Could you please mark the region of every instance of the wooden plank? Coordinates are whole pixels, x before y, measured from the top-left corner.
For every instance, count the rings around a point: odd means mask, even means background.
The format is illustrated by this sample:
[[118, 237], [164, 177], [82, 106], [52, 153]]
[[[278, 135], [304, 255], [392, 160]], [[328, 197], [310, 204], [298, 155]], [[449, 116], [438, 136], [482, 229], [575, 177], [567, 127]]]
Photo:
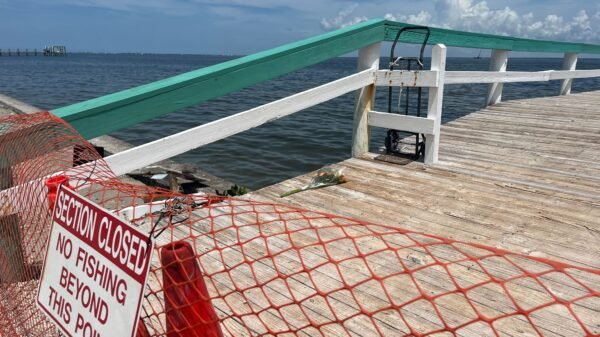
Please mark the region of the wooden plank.
[[[506, 102], [459, 119], [442, 127], [442, 148], [444, 152], [442, 163], [423, 169], [411, 164], [404, 166], [374, 163], [372, 171], [365, 166], [353, 166], [357, 163], [369, 163], [363, 160], [353, 159], [345, 164], [350, 179], [357, 182], [297, 197], [299, 203], [355, 217], [365, 217], [379, 222], [385, 219], [417, 229], [466, 238], [489, 235], [490, 242], [526, 250], [533, 249], [542, 255], [596, 267], [600, 251], [596, 249], [589, 251], [590, 243], [600, 237], [600, 225], [597, 221], [600, 213], [598, 173], [600, 169], [597, 127], [596, 122], [597, 108], [592, 97], [600, 98], [597, 92], [567, 96]], [[526, 235], [512, 230], [509, 237], [505, 231], [492, 228], [514, 228], [514, 225], [525, 230]], [[298, 185], [287, 183], [278, 192]], [[385, 174], [378, 169], [382, 167], [390, 168]], [[586, 147], [577, 146], [583, 141], [587, 142]], [[305, 183], [308, 179], [303, 176], [299, 183]], [[581, 106], [585, 106], [583, 115], [579, 113]]]
[[369, 120], [368, 121], [369, 125], [372, 126], [416, 133], [432, 134], [434, 132], [435, 122], [434, 120], [428, 118], [388, 113], [374, 111], [370, 111], [368, 115]]
[[[261, 286], [265, 292], [257, 292], [262, 296], [274, 296], [287, 302], [295, 301], [291, 294], [302, 297], [303, 292], [313, 299], [299, 303], [303, 310], [310, 313], [314, 321], [330, 321], [340, 325], [341, 331], [347, 331], [357, 336], [369, 336], [370, 325], [362, 324], [342, 327], [341, 321], [337, 321], [324, 301], [326, 296], [313, 296], [318, 289], [303, 274], [296, 271], [300, 262], [298, 254], [277, 254], [277, 266], [265, 262], [263, 258], [266, 250], [275, 251], [286, 251], [291, 243], [275, 235], [268, 240], [269, 249], [261, 239], [253, 245], [243, 244], [263, 234], [257, 226], [246, 227], [236, 233], [231, 231], [221, 231], [218, 237], [211, 235], [207, 238], [202, 226], [191, 228], [196, 241], [196, 249], [204, 253], [213, 245], [213, 239], [224, 248], [222, 255], [209, 254], [202, 256], [203, 267], [210, 272], [216, 270], [244, 269], [227, 263], [222, 257], [233, 253], [242, 254], [248, 258], [247, 263], [251, 263], [254, 272], [236, 272], [233, 281], [237, 285], [241, 284], [254, 285], [261, 275], [287, 275], [286, 287], [281, 283], [270, 282]], [[320, 265], [332, 256], [347, 255], [347, 245], [341, 244], [337, 245], [329, 244], [326, 250], [305, 249], [301, 252], [304, 265]], [[327, 300], [332, 303], [338, 317], [347, 317], [359, 310], [354, 299], [347, 293], [338, 292], [327, 296]], [[229, 212], [236, 209], [234, 201], [232, 207], [224, 206], [222, 210], [217, 207], [211, 209], [211, 215], [215, 217], [215, 227], [220, 228], [230, 227], [231, 223]], [[274, 301], [268, 302], [250, 297], [245, 297], [250, 303], [239, 301], [240, 311], [253, 310], [258, 313], [272, 305], [280, 305]], [[300, 247], [313, 246], [319, 239], [315, 233], [309, 234], [298, 232], [291, 235], [294, 244]], [[327, 273], [325, 269], [316, 269], [311, 272], [315, 278], [327, 283], [327, 287], [335, 287], [342, 284], [340, 278]], [[214, 295], [239, 291], [228, 278], [223, 281], [215, 280], [215, 276], [209, 276], [217, 286]], [[366, 296], [378, 301], [389, 301], [385, 295], [377, 292], [377, 288], [364, 286], [360, 291], [355, 290], [356, 296]], [[233, 217], [237, 227], [241, 224], [256, 223], [256, 217], [240, 207], [239, 214]], [[360, 278], [366, 277], [364, 266], [344, 263], [345, 275], [355, 275]], [[286, 323], [294, 328], [303, 327], [307, 323], [299, 324], [300, 317], [284, 315]], [[175, 240], [185, 239], [190, 234], [189, 228], [176, 230]], [[275, 214], [269, 215], [261, 214], [261, 221], [268, 223], [281, 219]], [[253, 320], [245, 320], [247, 327], [255, 331], [260, 331], [261, 327], [253, 324]], [[217, 311], [226, 313], [230, 311], [227, 307], [220, 305], [220, 301], [215, 303]], [[268, 310], [266, 315], [280, 322], [282, 317]], [[404, 284], [387, 282], [400, 292], [404, 288]], [[194, 212], [202, 219], [208, 215], [205, 210], [200, 209]], [[368, 242], [358, 242], [358, 249], [367, 248]], [[387, 257], [390, 263], [397, 260], [393, 253]], [[382, 257], [376, 264], [386, 262], [386, 258]], [[226, 297], [229, 303], [234, 296], [230, 295]], [[381, 322], [381, 318], [375, 317], [375, 322]], [[268, 325], [271, 329], [276, 330], [276, 326]], [[260, 210], [260, 204], [254, 208]], [[322, 230], [321, 235], [327, 235]]]
[[[527, 179], [535, 180], [540, 183], [544, 183], [553, 188], [564, 192], [577, 193], [577, 195], [584, 195], [590, 198], [591, 201], [596, 200], [600, 205], [600, 196], [594, 197], [596, 191], [600, 189], [600, 182], [592, 177], [585, 179], [581, 175], [573, 176], [563, 175], [558, 171], [554, 171], [547, 169], [530, 168], [525, 165], [511, 164], [505, 164], [500, 161], [479, 161], [473, 158], [463, 158], [456, 156], [443, 164], [464, 169], [470, 169], [492, 175], [497, 175], [504, 178]], [[540, 188], [544, 185], [539, 184]]]
[[501, 83], [524, 82], [532, 82], [581, 78], [600, 77], [600, 70], [560, 70], [558, 71], [551, 70], [547, 71], [531, 72], [515, 71], [501, 72], [501, 73], [489, 71], [450, 71], [446, 72], [446, 79], [445, 84], [458, 84], [481, 83]]
[[[578, 57], [578, 53], [565, 53], [563, 59], [562, 70], [571, 71], [575, 71]], [[567, 78], [562, 81], [561, 86], [559, 91], [559, 95], [566, 95], [570, 94], [573, 80], [572, 78]]]
[[450, 158], [456, 156], [462, 158], [474, 158], [485, 161], [489, 161], [506, 162], [502, 160], [507, 156], [514, 158], [513, 164], [526, 166], [535, 169], [540, 169], [547, 170], [551, 172], [557, 172], [569, 177], [576, 177], [584, 180], [591, 179], [594, 181], [600, 176], [600, 163], [595, 163], [589, 160], [574, 160], [573, 156], [567, 157], [563, 157], [556, 155], [544, 155], [531, 151], [514, 151], [510, 149], [498, 149], [495, 151], [487, 151], [485, 146], [472, 146], [468, 148], [458, 148], [451, 142], [444, 142], [440, 148], [443, 149], [445, 158]]
[[[505, 110], [508, 108], [512, 113], [520, 112], [517, 110], [524, 110], [529, 109], [530, 113], [538, 114], [542, 113], [549, 117], [556, 116], [568, 116], [572, 118], [575, 123], [579, 120], [573, 117], [580, 113], [592, 113], [592, 115], [586, 118], [586, 122], [589, 119], [593, 121], [598, 120], [598, 115], [594, 113], [596, 112], [594, 104], [586, 104], [583, 102], [574, 101], [562, 102], [567, 104], [558, 104], [549, 101], [547, 102], [542, 101], [540, 102], [536, 102], [534, 105], [524, 104], [517, 102], [507, 104], [498, 107], [499, 110]], [[572, 110], [573, 104], [577, 104], [577, 111]], [[493, 110], [497, 107], [489, 107], [487, 109]], [[522, 112], [527, 113], [527, 110]]]
[[[382, 180], [381, 190], [391, 189], [399, 191], [410, 190], [421, 197], [411, 203], [411, 196], [394, 197], [394, 201], [402, 203], [403, 207], [413, 204], [425, 206], [423, 202], [432, 198], [427, 195], [427, 190], [445, 191], [432, 197], [438, 200], [431, 202], [439, 206], [428, 208], [427, 212], [439, 208], [441, 214], [450, 214], [455, 215], [472, 210], [476, 217], [483, 217], [484, 221], [479, 221], [473, 233], [483, 233], [477, 228], [484, 228], [492, 224], [491, 228], [507, 227], [503, 232], [511, 228], [528, 222], [527, 227], [542, 231], [557, 231], [562, 237], [567, 233], [582, 233], [588, 235], [583, 226], [594, 227], [594, 219], [596, 215], [600, 216], [600, 210], [590, 210], [589, 205], [565, 199], [558, 202], [552, 195], [537, 193], [515, 193], [514, 186], [502, 185], [494, 181], [478, 179], [468, 175], [456, 173], [450, 174], [443, 166], [437, 167], [430, 167], [425, 171], [418, 171], [417, 166], [410, 170], [394, 170], [394, 166], [374, 165], [367, 161], [344, 161], [344, 167], [350, 167], [350, 173], [353, 169], [360, 170], [363, 176], [368, 176], [369, 185], [374, 180]], [[470, 225], [466, 224], [451, 230], [448, 234], [453, 236], [453, 231], [466, 231]], [[535, 210], [541, 206], [548, 209], [541, 217]], [[547, 235], [542, 237], [530, 237], [527, 242], [547, 239]], [[511, 216], [515, 218], [505, 219], [496, 218], [492, 220], [492, 216]], [[460, 200], [469, 200], [469, 204], [460, 204]], [[547, 225], [549, 221], [560, 225]], [[533, 218], [537, 221], [529, 221]]]
[[380, 70], [375, 73], [375, 85], [380, 86], [391, 86], [414, 87], [437, 87], [439, 83], [439, 76], [437, 71], [421, 71], [397, 70], [393, 71], [387, 70]]
[[499, 83], [522, 82], [550, 81], [550, 72], [520, 72], [515, 71], [505, 72], [483, 71], [448, 71], [446, 74], [445, 84], [457, 84], [480, 83]]
[[[478, 112], [478, 114], [484, 115], [489, 114], [502, 115], [517, 118], [519, 117], [514, 113], [518, 113], [522, 119], [533, 120], [545, 118], [550, 121], [555, 119], [562, 122], [566, 121], [570, 123], [579, 124], [586, 124], [585, 122], [575, 118], [573, 111], [566, 106], [565, 107], [550, 105], [538, 104], [534, 106], [522, 105], [517, 104], [513, 105], [504, 105], [490, 106], [485, 109]], [[585, 118], [587, 122], [596, 123], [600, 120], [600, 116], [595, 116], [593, 109], [587, 109], [583, 107], [578, 107], [578, 113], [585, 114], [589, 112], [591, 115]]]
[[521, 124], [512, 128], [508, 128], [510, 125], [510, 121], [499, 119], [473, 119], [467, 120], [454, 121], [448, 124], [449, 125], [455, 128], [460, 128], [467, 131], [470, 125], [476, 126], [482, 131], [491, 131], [498, 130], [507, 131], [511, 134], [518, 135], [538, 136], [542, 138], [549, 138], [548, 132], [554, 131], [557, 138], [562, 139], [579, 139], [589, 141], [600, 141], [600, 135], [599, 135], [591, 130], [584, 129], [574, 125], [562, 128], [558, 132], [551, 128], [554, 125], [558, 125], [561, 123], [549, 123], [545, 124], [541, 122], [538, 124], [533, 124], [525, 121]]
[[361, 72], [291, 96], [206, 124], [189, 129], [184, 131], [119, 153], [105, 158], [106, 161], [117, 175], [121, 175], [171, 157], [244, 131], [329, 100], [339, 96], [356, 90], [373, 83], [373, 71], [369, 69]]
[[436, 87], [429, 88], [428, 93], [428, 103], [427, 118], [434, 120], [434, 128], [432, 132], [427, 135], [425, 147], [424, 162], [427, 164], [437, 163], [438, 159], [438, 155], [440, 139], [440, 129], [442, 117], [442, 113], [444, 89], [445, 78], [446, 56], [447, 51], [445, 44], [438, 44], [432, 48], [431, 71], [438, 71], [438, 86]]
[[[469, 221], [455, 212], [447, 214], [439, 213], [430, 209], [425, 205], [427, 201], [418, 202], [417, 199], [403, 193], [404, 189], [391, 185], [383, 179], [381, 184], [372, 185], [371, 181], [362, 183], [360, 179], [375, 177], [380, 177], [376, 174], [372, 175], [362, 171], [358, 175], [350, 174], [351, 181], [358, 183], [351, 186], [345, 185], [334, 188], [311, 192], [296, 196], [289, 201], [296, 205], [300, 204], [307, 205], [314, 209], [329, 209], [336, 206], [347, 216], [358, 217], [367, 217], [366, 219], [404, 228], [441, 233], [445, 236], [458, 238], [464, 237], [481, 242], [487, 242], [491, 239], [492, 245], [533, 254], [535, 255], [547, 249], [551, 252], [544, 256], [568, 253], [562, 257], [569, 261], [582, 261], [587, 265], [597, 265], [596, 257], [581, 246], [565, 251], [565, 246], [557, 245], [555, 241], [546, 240], [546, 236], [532, 236], [511, 228], [512, 223], [498, 223], [492, 217], [482, 222], [476, 221]], [[441, 209], [455, 209], [460, 206], [460, 199], [454, 200], [444, 198], [444, 205]], [[286, 188], [294, 188], [296, 184], [285, 184], [285, 188], [275, 190], [275, 194]], [[566, 229], [562, 233], [564, 239], [571, 237]], [[345, 206], [341, 208], [339, 202], [340, 197], [345, 199]], [[374, 194], [368, 191], [377, 188], [378, 193]], [[410, 185], [412, 179], [408, 178], [403, 180]], [[501, 215], [507, 211], [501, 211], [493, 214]], [[414, 195], [423, 196], [415, 191]], [[392, 181], [400, 183], [400, 179]], [[496, 240], [502, 238], [501, 242]], [[449, 193], [445, 191], [443, 195]]]
[[498, 161], [502, 162], [509, 154], [514, 160], [512, 164], [532, 167], [532, 168], [548, 170], [555, 172], [560, 172], [568, 176], [577, 177], [587, 179], [591, 177], [595, 179], [600, 176], [600, 165], [585, 165], [589, 162], [574, 161], [567, 157], [535, 155], [535, 153], [514, 151], [507, 149], [503, 151], [493, 151], [495, 152], [486, 151], [485, 147], [471, 147], [467, 149], [458, 149], [451, 145], [444, 143], [441, 147], [443, 161], [454, 157], [463, 158], [476, 158], [483, 161]]
[[588, 132], [594, 128], [600, 126], [600, 120], [588, 120], [584, 121], [575, 119], [571, 116], [567, 117], [563, 117], [548, 113], [544, 114], [544, 111], [539, 111], [539, 113], [530, 113], [536, 111], [532, 109], [527, 109], [526, 112], [530, 112], [525, 119], [525, 115], [515, 115], [517, 109], [513, 108], [508, 113], [498, 109], [488, 109], [480, 111], [476, 114], [471, 114], [449, 122], [459, 124], [478, 123], [499, 123], [509, 125], [514, 125], [514, 119], [520, 117], [520, 125], [524, 127], [569, 131], [579, 131]]
[[572, 78], [583, 78], [600, 77], [600, 70], [576, 70], [564, 71], [560, 71], [553, 71], [549, 72], [550, 74], [551, 80], [567, 79]]
[[[509, 52], [508, 50], [498, 49], [493, 49], [491, 55], [489, 69], [490, 71], [501, 72], [505, 72], [507, 67], [508, 54]], [[488, 92], [486, 100], [486, 105], [493, 105], [498, 103], [501, 101], [503, 86], [502, 82], [497, 82], [489, 84]]]
[[[447, 237], [459, 238], [468, 237], [470, 241], [475, 241], [499, 248], [510, 249], [517, 252], [557, 259], [586, 266], [597, 265], [597, 256], [584, 249], [566, 249], [565, 245], [560, 245], [555, 242], [539, 241], [540, 237], [525, 234], [510, 227], [498, 227], [494, 228], [492, 220], [481, 223], [469, 220], [453, 214], [442, 214], [430, 212], [425, 207], [409, 204], [398, 207], [400, 200], [395, 200], [402, 193], [398, 191], [391, 195], [387, 194], [392, 190], [383, 190], [386, 195], [375, 195], [363, 189], [359, 190], [350, 189], [346, 187], [341, 187], [295, 196], [290, 202], [294, 205], [302, 204], [312, 209], [321, 210], [330, 209], [339, 205], [339, 199], [343, 197], [348, 205], [340, 209], [341, 214], [352, 217], [362, 217], [368, 220], [408, 229], [442, 234]], [[461, 202], [455, 200], [451, 204], [455, 206]], [[295, 185], [285, 185], [284, 188], [293, 188]], [[395, 197], [390, 201], [389, 196]], [[276, 192], [283, 190], [279, 188]]]
[[[517, 194], [518, 190], [494, 180], [486, 179], [477, 179], [471, 174], [448, 172], [445, 163], [435, 168], [428, 168], [425, 173], [416, 167], [408, 171], [394, 171], [393, 167], [385, 168], [378, 165], [369, 165], [365, 162], [351, 161], [343, 164], [347, 167], [355, 167], [362, 170], [364, 176], [369, 176], [369, 185], [373, 184], [375, 180], [381, 180], [381, 186], [376, 189], [386, 194], [386, 190], [395, 190], [399, 191], [409, 190], [420, 197], [416, 198], [409, 196], [394, 196], [393, 200], [405, 206], [412, 204], [419, 205], [424, 208], [429, 201], [436, 205], [426, 208], [429, 212], [440, 209], [439, 214], [451, 214], [462, 218], [474, 220], [484, 216], [483, 220], [477, 220], [478, 226], [484, 227], [490, 224], [496, 228], [506, 226], [506, 230], [512, 226], [518, 226], [527, 224], [528, 228], [551, 232], [556, 230], [560, 234], [553, 239], [559, 238], [569, 232], [588, 234], [584, 228], [577, 225], [569, 228], [568, 223], [594, 225], [594, 218], [600, 210], [591, 210], [590, 205], [576, 202], [567, 199], [556, 202], [555, 196], [550, 192], [542, 195], [525, 193]], [[550, 209], [544, 214], [548, 217], [541, 217], [536, 211], [536, 206], [546, 206]], [[547, 222], [557, 218], [557, 222], [562, 222], [564, 227], [549, 226], [545, 228]], [[436, 190], [441, 193], [429, 198], [427, 191]], [[533, 237], [529, 239], [534, 241], [544, 240], [548, 237], [544, 236], [539, 238]], [[468, 204], [459, 202], [464, 199], [469, 200]], [[469, 227], [468, 220], [462, 227]], [[590, 214], [578, 214], [584, 210]], [[465, 213], [471, 213], [472, 209], [472, 215], [466, 217]], [[463, 228], [458, 228], [454, 231], [459, 231]], [[474, 228], [475, 232], [479, 229]]]
[[[520, 303], [525, 306], [534, 304], [540, 298], [545, 296], [538, 286], [528, 283], [513, 283], [508, 284], [509, 291], [517, 296], [530, 293], [529, 297], [519, 296]], [[480, 293], [473, 293], [473, 299], [481, 310], [492, 311], [510, 310], [496, 300], [502, 295], [501, 287], [493, 288], [482, 297]], [[450, 299], [446, 297], [445, 301], [436, 301], [444, 317], [457, 317], [466, 316], [474, 319], [473, 313], [465, 312], [465, 307], [459, 298]], [[473, 264], [465, 264], [463, 268], [453, 269], [457, 278], [462, 282], [480, 282], [487, 278], [482, 269]], [[433, 268], [415, 276], [415, 278], [425, 292], [437, 292], [441, 285], [440, 276]], [[435, 316], [422, 315], [426, 313], [417, 307], [410, 307], [403, 311], [409, 317], [420, 318], [411, 321], [411, 326], [417, 330], [426, 328], [432, 324], [436, 324]], [[345, 245], [341, 243], [339, 245], [329, 244], [327, 249], [330, 255], [326, 255], [325, 251], [313, 250], [314, 254], [303, 255], [304, 263], [317, 265], [337, 254], [335, 252], [337, 248], [343, 253]], [[368, 286], [355, 289], [355, 297], [360, 298], [367, 298], [371, 301], [362, 305], [368, 307], [370, 302], [390, 301], [382, 293], [378, 293], [375, 288]], [[343, 300], [334, 297], [329, 297], [336, 309], [337, 316], [341, 317], [356, 310], [355, 303], [351, 296]], [[300, 261], [291, 255], [292, 259], [280, 262], [276, 271], [271, 265], [261, 271], [268, 275], [279, 273], [285, 274], [294, 270], [293, 266]], [[316, 290], [313, 285], [293, 275], [287, 283], [292, 292], [296, 294], [298, 286], [312, 294]], [[230, 242], [228, 245], [237, 251], [241, 251], [241, 244], [238, 249], [236, 242], [246, 242], [260, 234], [245, 230], [236, 232], [245, 234], [239, 240], [235, 235], [222, 242]], [[313, 297], [315, 305], [301, 304], [304, 310], [322, 314], [330, 312], [328, 307], [323, 302]], [[387, 281], [386, 287], [397, 290], [391, 296], [403, 296], [398, 294], [412, 291], [405, 282], [401, 282], [407, 278], [403, 278], [394, 283]], [[312, 234], [294, 233], [292, 237], [294, 242], [301, 246], [314, 244], [316, 237]], [[346, 330], [359, 336], [369, 336], [369, 324], [352, 325], [344, 324]], [[353, 266], [343, 262], [343, 269], [355, 275], [358, 281], [368, 276], [365, 269], [357, 265]], [[501, 259], [485, 262], [486, 269], [493, 272], [501, 273], [507, 267], [500, 263]], [[261, 273], [252, 274], [248, 273], [236, 273], [235, 284], [245, 284], [243, 279], [248, 278], [248, 284], [254, 284], [253, 279]], [[389, 269], [399, 262], [390, 256], [382, 256], [379, 265]], [[278, 295], [290, 297], [287, 288], [275, 289], [270, 285], [265, 285], [266, 292], [276, 291]], [[272, 242], [276, 245], [272, 250], [279, 251], [289, 247], [285, 240], [276, 239]], [[401, 259], [408, 253], [405, 263], [416, 261], [414, 255], [418, 251], [413, 249], [410, 253], [399, 251]], [[451, 260], [455, 257], [442, 250], [437, 250], [436, 257], [442, 260], [446, 259]], [[339, 283], [339, 280], [326, 273], [319, 272], [317, 277], [323, 277], [334, 283]], [[565, 287], [566, 294], [575, 293], [577, 289], [571, 289], [559, 279], [556, 285]], [[250, 259], [249, 263], [254, 260], [252, 247], [245, 247], [244, 254]], [[284, 316], [291, 326], [303, 326], [300, 324], [294, 324], [294, 320], [299, 318], [291, 316]], [[232, 285], [220, 284], [223, 290], [230, 292], [235, 290]], [[397, 323], [389, 327], [397, 333], [404, 331]], [[368, 249], [369, 242], [358, 242], [360, 249]], [[344, 304], [347, 311], [337, 312], [338, 304]], [[236, 216], [236, 223], [244, 223], [243, 216]], [[265, 248], [257, 249], [257, 257], [261, 257]], [[256, 222], [256, 217], [248, 216], [250, 223]], [[260, 303], [254, 303], [251, 307], [262, 308], [266, 303], [261, 307]], [[382, 322], [381, 318], [377, 316], [373, 318], [377, 322]], [[220, 266], [223, 262], [215, 260], [216, 264]], [[560, 319], [564, 315], [558, 315], [554, 320]], [[350, 278], [345, 278], [346, 282], [352, 282]], [[249, 301], [254, 302], [254, 298], [248, 298]], [[229, 217], [221, 217], [220, 220], [225, 219]], [[288, 264], [293, 269], [287, 269]], [[273, 215], [273, 220], [278, 219]], [[234, 235], [232, 231], [227, 233]], [[594, 315], [590, 311], [589, 315]], [[248, 303], [239, 303], [244, 305]]]
[[[521, 145], [531, 149], [534, 145], [531, 141], [536, 141], [535, 145], [540, 145], [543, 148], [551, 150], [555, 148], [562, 150], [567, 150], [562, 146], [577, 146], [582, 141], [591, 140], [590, 147], [595, 148], [600, 145], [592, 142], [599, 138], [591, 133], [587, 134], [583, 134], [580, 141], [575, 137], [573, 132], [557, 133], [555, 137], [541, 132], [535, 132], [535, 130], [525, 128], [516, 130], [497, 128], [483, 128], [469, 131], [461, 126], [455, 126], [455, 124], [448, 124], [446, 128], [442, 132], [458, 137], [467, 137], [472, 139], [476, 142], [480, 140], [483, 142], [497, 141], [505, 143], [517, 143], [519, 145], [517, 141], [511, 137], [506, 137], [504, 133], [506, 132], [508, 136], [519, 136], [523, 143], [529, 141], [529, 143]], [[570, 151], [575, 154], [577, 150]]]
[[[560, 153], [536, 151], [524, 151], [520, 149], [510, 148], [490, 150], [488, 145], [475, 144], [464, 150], [460, 149], [461, 140], [448, 140], [445, 138], [443, 149], [446, 157], [455, 155], [468, 154], [473, 158], [483, 158], [481, 159], [490, 158], [502, 161], [509, 157], [515, 161], [521, 161], [522, 165], [530, 165], [533, 167], [547, 163], [552, 163], [554, 169], [561, 170], [570, 170], [573, 172], [582, 172], [593, 176], [598, 169], [598, 165], [594, 165], [593, 158], [583, 158], [585, 159], [574, 158], [568, 153], [561, 155]], [[560, 161], [567, 162], [571, 161], [571, 164], [560, 164]], [[522, 154], [512, 157], [516, 153]], [[585, 179], [585, 177], [580, 178]]]
[[[356, 157], [368, 152], [370, 136], [368, 124], [368, 113], [373, 107], [375, 99], [375, 93], [376, 89], [374, 84], [362, 88], [357, 91], [353, 119], [352, 148], [352, 156]], [[357, 71], [371, 70], [375, 72], [379, 69], [380, 49], [380, 43], [377, 43], [359, 50], [359, 55]]]
[[[466, 205], [463, 198], [474, 200], [487, 194], [479, 193], [472, 196], [464, 195], [463, 181], [457, 181], [456, 177], [445, 177], [445, 182], [440, 185], [432, 185], [426, 180], [416, 179], [415, 174], [428, 174], [419, 169], [411, 170], [397, 170], [397, 166], [389, 165], [389, 172], [402, 173], [396, 179], [376, 169], [372, 172], [363, 170], [354, 172], [349, 170], [348, 175], [349, 183], [338, 187], [301, 193], [287, 200], [294, 204], [313, 209], [328, 211], [335, 209], [338, 214], [402, 227], [469, 241], [473, 240], [516, 251], [560, 258], [571, 263], [582, 263], [588, 266], [598, 266], [597, 251], [590, 251], [587, 245], [572, 246], [573, 240], [562, 246], [559, 241], [573, 238], [573, 229], [553, 225], [547, 226], [546, 230], [558, 230], [557, 235], [549, 235], [543, 230], [530, 229], [527, 236], [520, 229], [522, 224], [532, 223], [530, 217], [538, 214], [535, 207], [530, 208], [529, 217], [515, 217], [509, 221], [491, 218], [513, 213], [505, 200], [506, 209], [493, 212], [490, 208], [502, 202], [483, 202], [478, 206], [472, 207], [471, 216], [459, 214]], [[272, 186], [260, 193], [268, 197], [293, 188], [305, 183], [305, 178], [298, 182], [285, 182], [283, 187], [271, 192]], [[454, 199], [449, 198], [451, 194], [447, 187], [457, 183], [458, 189], [454, 194], [458, 197]], [[473, 220], [476, 214], [486, 215], [488, 220]], [[578, 231], [582, 237], [590, 234], [581, 226]], [[508, 188], [502, 190], [513, 194], [522, 192]], [[427, 190], [437, 202], [430, 202]], [[367, 163], [363, 160], [351, 160], [352, 163]], [[594, 215], [589, 215], [588, 221], [594, 222]], [[469, 174], [457, 174], [464, 177], [468, 180]], [[547, 225], [548, 220], [539, 219], [542, 223]], [[325, 199], [323, 194], [328, 194], [331, 199]], [[378, 169], [382, 164], [372, 163]], [[374, 184], [374, 179], [382, 180]], [[401, 188], [398, 184], [407, 185]], [[578, 205], [585, 208], [590, 206]], [[343, 205], [339, 201], [344, 200]]]
[[[544, 121], [562, 123], [567, 123], [576, 127], [581, 127], [585, 128], [585, 125], [589, 125], [590, 128], [600, 123], [600, 116], [589, 116], [588, 123], [584, 123], [575, 119], [572, 112], [563, 112], [557, 111], [556, 113], [544, 115], [544, 110], [549, 110], [553, 107], [539, 107], [530, 109], [527, 107], [517, 107], [508, 109], [512, 111], [507, 111], [508, 108], [488, 109], [478, 112], [483, 116], [489, 116], [495, 118], [499, 116], [511, 118], [518, 118], [520, 117], [514, 115], [514, 112], [522, 112], [521, 119], [526, 120], [529, 122]], [[585, 114], [585, 110], [581, 110], [580, 113]]]

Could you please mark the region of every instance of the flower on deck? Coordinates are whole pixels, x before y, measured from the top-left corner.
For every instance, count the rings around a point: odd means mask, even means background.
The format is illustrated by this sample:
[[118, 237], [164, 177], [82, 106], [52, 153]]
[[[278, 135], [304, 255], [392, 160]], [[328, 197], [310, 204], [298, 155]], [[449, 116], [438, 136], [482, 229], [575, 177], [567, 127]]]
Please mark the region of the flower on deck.
[[338, 169], [331, 166], [327, 166], [318, 170], [315, 175], [308, 184], [300, 188], [289, 191], [281, 195], [280, 197], [284, 197], [303, 191], [312, 189], [316, 189], [324, 187], [329, 186], [345, 183], [346, 180], [343, 174], [343, 169]]

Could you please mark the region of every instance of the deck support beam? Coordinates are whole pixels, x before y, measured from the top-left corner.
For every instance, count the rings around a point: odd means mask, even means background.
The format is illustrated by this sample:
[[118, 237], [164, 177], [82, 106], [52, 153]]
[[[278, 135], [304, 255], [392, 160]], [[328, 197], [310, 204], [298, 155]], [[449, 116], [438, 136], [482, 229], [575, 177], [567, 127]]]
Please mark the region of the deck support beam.
[[[578, 53], [565, 53], [563, 61], [562, 70], [576, 70], [576, 66], [578, 57]], [[569, 95], [571, 92], [571, 88], [573, 80], [572, 78], [567, 78], [562, 81], [559, 94], [562, 95]]]
[[[352, 153], [352, 157], [357, 157], [369, 151], [369, 141], [370, 135], [368, 121], [368, 117], [369, 111], [373, 110], [375, 95], [375, 83], [357, 90], [353, 122]], [[375, 71], [379, 69], [380, 51], [380, 43], [375, 43], [359, 50], [358, 67], [358, 72], [370, 69]]]
[[442, 115], [443, 96], [445, 75], [446, 57], [446, 46], [442, 44], [438, 44], [432, 48], [431, 69], [433, 71], [437, 71], [438, 80], [437, 78], [438, 86], [429, 88], [428, 107], [427, 118], [434, 121], [433, 132], [432, 134], [426, 134], [426, 139], [424, 161], [425, 164], [432, 164], [438, 162], [438, 157], [440, 138], [440, 130]]
[[[499, 72], [505, 72], [507, 68], [508, 55], [509, 51], [508, 50], [492, 49], [489, 70]], [[491, 83], [489, 86], [488, 93], [486, 101], [486, 106], [491, 105], [498, 104], [501, 100], [503, 87], [503, 83]]]

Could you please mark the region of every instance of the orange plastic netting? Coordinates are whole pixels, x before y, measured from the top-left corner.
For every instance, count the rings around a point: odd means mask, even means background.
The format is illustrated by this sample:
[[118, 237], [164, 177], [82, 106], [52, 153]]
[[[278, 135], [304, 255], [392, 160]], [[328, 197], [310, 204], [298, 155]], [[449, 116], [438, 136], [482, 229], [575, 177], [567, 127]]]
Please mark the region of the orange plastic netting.
[[1, 213], [0, 218], [0, 336], [55, 336], [59, 333], [35, 306], [35, 298], [51, 222], [47, 178], [54, 174], [66, 175], [70, 186], [80, 194], [111, 210], [154, 237], [155, 249], [141, 314], [138, 336], [392, 336], [600, 336], [600, 271], [504, 251], [481, 245], [454, 241], [440, 237], [266, 202], [207, 196], [191, 196], [119, 181], [93, 148], [67, 124], [47, 112], [33, 115], [3, 118], [0, 122]]

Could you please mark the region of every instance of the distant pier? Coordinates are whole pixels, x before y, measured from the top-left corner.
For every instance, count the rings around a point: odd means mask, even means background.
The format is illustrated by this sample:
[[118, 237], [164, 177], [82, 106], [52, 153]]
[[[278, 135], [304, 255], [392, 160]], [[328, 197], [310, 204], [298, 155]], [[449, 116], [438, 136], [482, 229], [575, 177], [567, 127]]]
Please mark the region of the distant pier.
[[19, 49], [21, 48], [13, 49], [9, 48], [5, 50], [0, 48], [0, 56], [66, 56], [67, 54], [65, 46], [54, 45], [56, 46], [47, 46], [42, 49], [39, 53], [37, 48], [31, 49], [25, 48], [27, 49]]
[[66, 47], [64, 46], [50, 46], [44, 48], [43, 53], [44, 56], [66, 56], [67, 52], [66, 51]]

